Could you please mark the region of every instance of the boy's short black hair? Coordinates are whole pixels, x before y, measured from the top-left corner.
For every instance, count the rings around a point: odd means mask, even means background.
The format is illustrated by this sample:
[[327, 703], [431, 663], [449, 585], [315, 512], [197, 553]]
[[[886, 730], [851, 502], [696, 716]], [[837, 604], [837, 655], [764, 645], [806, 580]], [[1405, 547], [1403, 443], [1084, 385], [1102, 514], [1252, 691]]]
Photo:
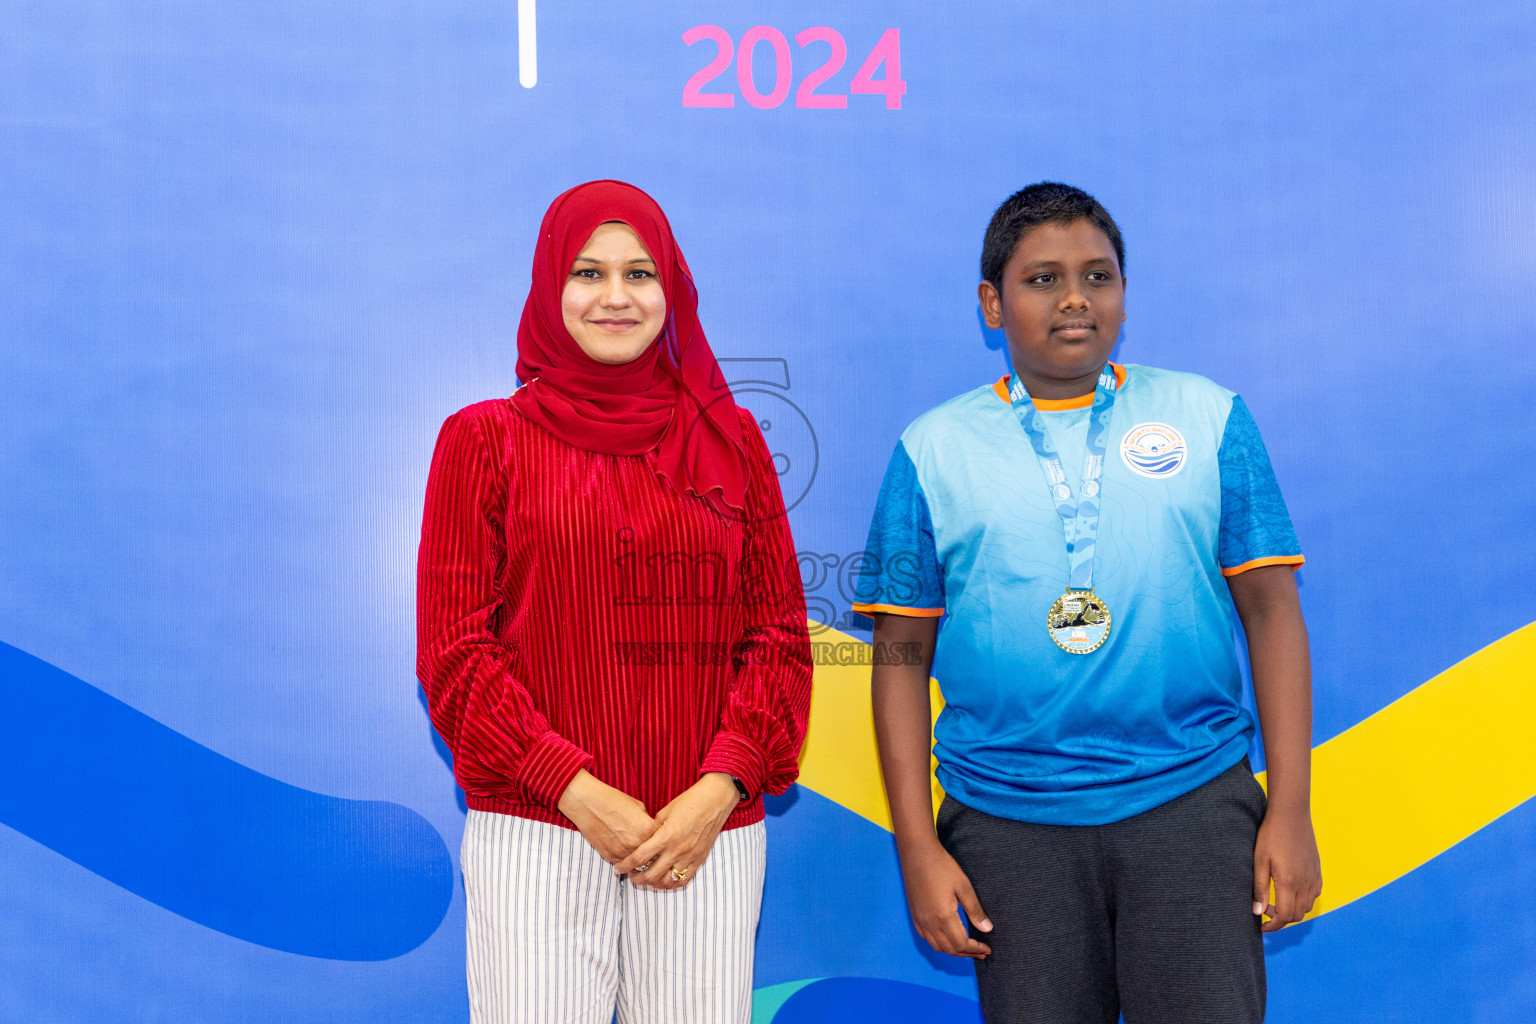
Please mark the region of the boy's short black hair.
[[1125, 267], [1124, 243], [1118, 226], [1104, 207], [1091, 195], [1080, 189], [1057, 182], [1040, 182], [1026, 187], [1013, 194], [997, 208], [986, 230], [981, 258], [981, 276], [1001, 292], [1004, 269], [1023, 236], [1039, 225], [1047, 223], [1067, 224], [1085, 218], [1106, 235], [1114, 248], [1122, 275]]

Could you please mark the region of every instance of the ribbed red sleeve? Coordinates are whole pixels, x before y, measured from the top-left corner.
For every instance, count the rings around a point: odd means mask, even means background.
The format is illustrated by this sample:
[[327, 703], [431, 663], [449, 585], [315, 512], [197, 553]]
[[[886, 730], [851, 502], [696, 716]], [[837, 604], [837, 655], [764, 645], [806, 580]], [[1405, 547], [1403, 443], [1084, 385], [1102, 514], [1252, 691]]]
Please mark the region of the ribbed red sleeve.
[[432, 723], [453, 753], [455, 777], [468, 796], [537, 804], [554, 811], [566, 786], [578, 771], [592, 763], [592, 756], [557, 733], [514, 674], [512, 654], [493, 626], [504, 613], [504, 596], [498, 584], [507, 558], [504, 534], [507, 488], [505, 463], [492, 451], [476, 418], [467, 409], [449, 418], [440, 432], [430, 469], [418, 559], [418, 676], [426, 692]]
[[813, 673], [804, 594], [787, 516], [772, 457], [752, 415], [743, 415], [743, 429], [755, 448], [747, 499], [747, 535], [739, 592], [745, 611], [745, 627], [736, 645], [733, 661], [737, 671], [714, 736], [699, 772], [723, 771], [740, 779], [752, 795], [784, 793], [799, 775], [798, 757], [806, 731]]

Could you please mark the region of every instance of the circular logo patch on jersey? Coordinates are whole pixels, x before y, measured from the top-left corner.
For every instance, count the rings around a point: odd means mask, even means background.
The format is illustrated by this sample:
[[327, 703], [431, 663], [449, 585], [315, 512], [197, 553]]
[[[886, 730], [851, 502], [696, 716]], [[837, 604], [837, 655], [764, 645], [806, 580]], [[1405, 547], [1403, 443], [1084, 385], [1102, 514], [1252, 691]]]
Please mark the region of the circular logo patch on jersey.
[[1166, 478], [1178, 474], [1187, 460], [1187, 447], [1181, 434], [1171, 426], [1156, 421], [1135, 425], [1122, 438], [1120, 451], [1123, 462], [1132, 471], [1149, 478]]

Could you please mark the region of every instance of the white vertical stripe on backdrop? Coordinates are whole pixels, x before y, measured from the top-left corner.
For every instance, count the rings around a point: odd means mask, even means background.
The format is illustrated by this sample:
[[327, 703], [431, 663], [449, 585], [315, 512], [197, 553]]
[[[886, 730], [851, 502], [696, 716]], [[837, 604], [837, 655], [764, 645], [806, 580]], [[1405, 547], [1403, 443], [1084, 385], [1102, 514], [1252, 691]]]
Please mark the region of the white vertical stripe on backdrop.
[[517, 0], [518, 22], [519, 80], [522, 87], [531, 89], [536, 85], [538, 76], [537, 61], [536, 0]]

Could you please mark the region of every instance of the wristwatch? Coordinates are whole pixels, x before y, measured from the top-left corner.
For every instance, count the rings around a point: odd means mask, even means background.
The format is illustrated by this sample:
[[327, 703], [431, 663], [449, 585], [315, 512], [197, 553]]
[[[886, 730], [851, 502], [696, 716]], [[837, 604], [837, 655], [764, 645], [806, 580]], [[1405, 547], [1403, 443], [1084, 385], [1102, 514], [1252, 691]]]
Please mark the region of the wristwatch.
[[734, 784], [742, 802], [744, 802], [750, 799], [750, 794], [747, 788], [741, 780], [734, 776], [730, 776], [731, 780]]

